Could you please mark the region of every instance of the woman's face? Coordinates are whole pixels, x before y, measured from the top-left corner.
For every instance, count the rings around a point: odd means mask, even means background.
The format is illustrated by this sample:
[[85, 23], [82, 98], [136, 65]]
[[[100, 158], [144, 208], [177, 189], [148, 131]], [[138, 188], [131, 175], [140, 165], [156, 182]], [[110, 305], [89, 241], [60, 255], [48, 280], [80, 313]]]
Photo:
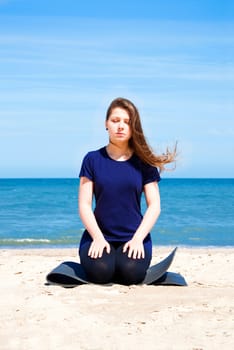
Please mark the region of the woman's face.
[[106, 128], [108, 129], [110, 140], [113, 142], [120, 142], [128, 142], [132, 135], [132, 133], [130, 123], [130, 118], [128, 112], [124, 109], [118, 107], [113, 109], [107, 121], [106, 122]]

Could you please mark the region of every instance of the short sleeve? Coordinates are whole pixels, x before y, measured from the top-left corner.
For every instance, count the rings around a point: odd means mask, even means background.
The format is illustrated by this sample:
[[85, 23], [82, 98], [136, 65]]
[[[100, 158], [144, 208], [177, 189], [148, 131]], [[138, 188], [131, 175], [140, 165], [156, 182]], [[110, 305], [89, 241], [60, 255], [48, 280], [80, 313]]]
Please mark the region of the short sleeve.
[[92, 158], [90, 153], [88, 153], [84, 158], [82, 162], [81, 169], [79, 175], [79, 177], [86, 177], [92, 181], [93, 181], [94, 176], [93, 169], [93, 165]]
[[157, 168], [147, 164], [143, 164], [142, 175], [143, 173], [143, 185], [145, 185], [151, 182], [155, 182], [153, 181], [159, 182], [161, 180], [159, 172]]

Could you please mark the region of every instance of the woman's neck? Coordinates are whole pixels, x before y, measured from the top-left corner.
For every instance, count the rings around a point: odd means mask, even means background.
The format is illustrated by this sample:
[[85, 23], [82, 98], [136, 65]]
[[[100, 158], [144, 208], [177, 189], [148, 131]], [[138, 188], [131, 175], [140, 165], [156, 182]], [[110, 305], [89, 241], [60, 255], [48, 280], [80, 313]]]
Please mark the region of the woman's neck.
[[113, 159], [119, 161], [123, 161], [127, 160], [131, 157], [133, 153], [128, 144], [115, 144], [111, 142], [110, 141], [106, 148], [106, 150], [109, 156]]

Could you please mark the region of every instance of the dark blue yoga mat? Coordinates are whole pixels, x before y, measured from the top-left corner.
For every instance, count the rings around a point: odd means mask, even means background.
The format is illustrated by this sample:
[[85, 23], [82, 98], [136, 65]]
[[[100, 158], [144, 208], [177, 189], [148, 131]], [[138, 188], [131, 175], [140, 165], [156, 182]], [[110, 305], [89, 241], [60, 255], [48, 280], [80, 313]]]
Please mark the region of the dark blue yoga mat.
[[[69, 261], [67, 261], [60, 264], [49, 273], [46, 277], [48, 283], [62, 286], [67, 288], [89, 283], [86, 275], [80, 263]], [[144, 280], [141, 284], [154, 285], [171, 285], [186, 286], [187, 284], [183, 276], [177, 273], [167, 271], [171, 264], [174, 258], [177, 248], [175, 248], [167, 257], [160, 262], [154, 265], [150, 266], [147, 272]]]

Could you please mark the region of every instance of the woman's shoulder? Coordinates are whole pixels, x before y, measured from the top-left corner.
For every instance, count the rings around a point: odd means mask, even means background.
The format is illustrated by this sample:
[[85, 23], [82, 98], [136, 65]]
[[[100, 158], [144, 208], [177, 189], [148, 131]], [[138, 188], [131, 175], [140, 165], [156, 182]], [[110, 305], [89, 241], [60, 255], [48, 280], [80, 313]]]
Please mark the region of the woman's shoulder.
[[137, 156], [135, 156], [135, 162], [137, 162], [139, 167], [140, 167], [143, 177], [144, 178], [148, 180], [146, 180], [147, 182], [151, 181], [155, 181], [155, 180], [159, 182], [161, 178], [159, 173], [158, 168], [143, 161]]
[[93, 178], [94, 172], [97, 167], [99, 166], [100, 162], [101, 155], [103, 151], [101, 147], [100, 149], [90, 151], [87, 153], [86, 154], [83, 159], [80, 172], [79, 177], [84, 176], [88, 177], [91, 181]]
[[103, 154], [105, 147], [101, 147], [101, 148], [94, 150], [88, 151], [85, 156], [86, 157], [95, 157], [99, 155]]
[[132, 159], [135, 164], [139, 164], [138, 165], [142, 170], [153, 169], [153, 168], [155, 169], [156, 167], [149, 164], [143, 161], [137, 154], [133, 153]]
[[92, 150], [86, 153], [84, 157], [84, 161], [91, 160], [95, 160], [100, 158], [101, 157], [105, 156], [105, 147], [101, 147], [101, 148], [94, 150]]

